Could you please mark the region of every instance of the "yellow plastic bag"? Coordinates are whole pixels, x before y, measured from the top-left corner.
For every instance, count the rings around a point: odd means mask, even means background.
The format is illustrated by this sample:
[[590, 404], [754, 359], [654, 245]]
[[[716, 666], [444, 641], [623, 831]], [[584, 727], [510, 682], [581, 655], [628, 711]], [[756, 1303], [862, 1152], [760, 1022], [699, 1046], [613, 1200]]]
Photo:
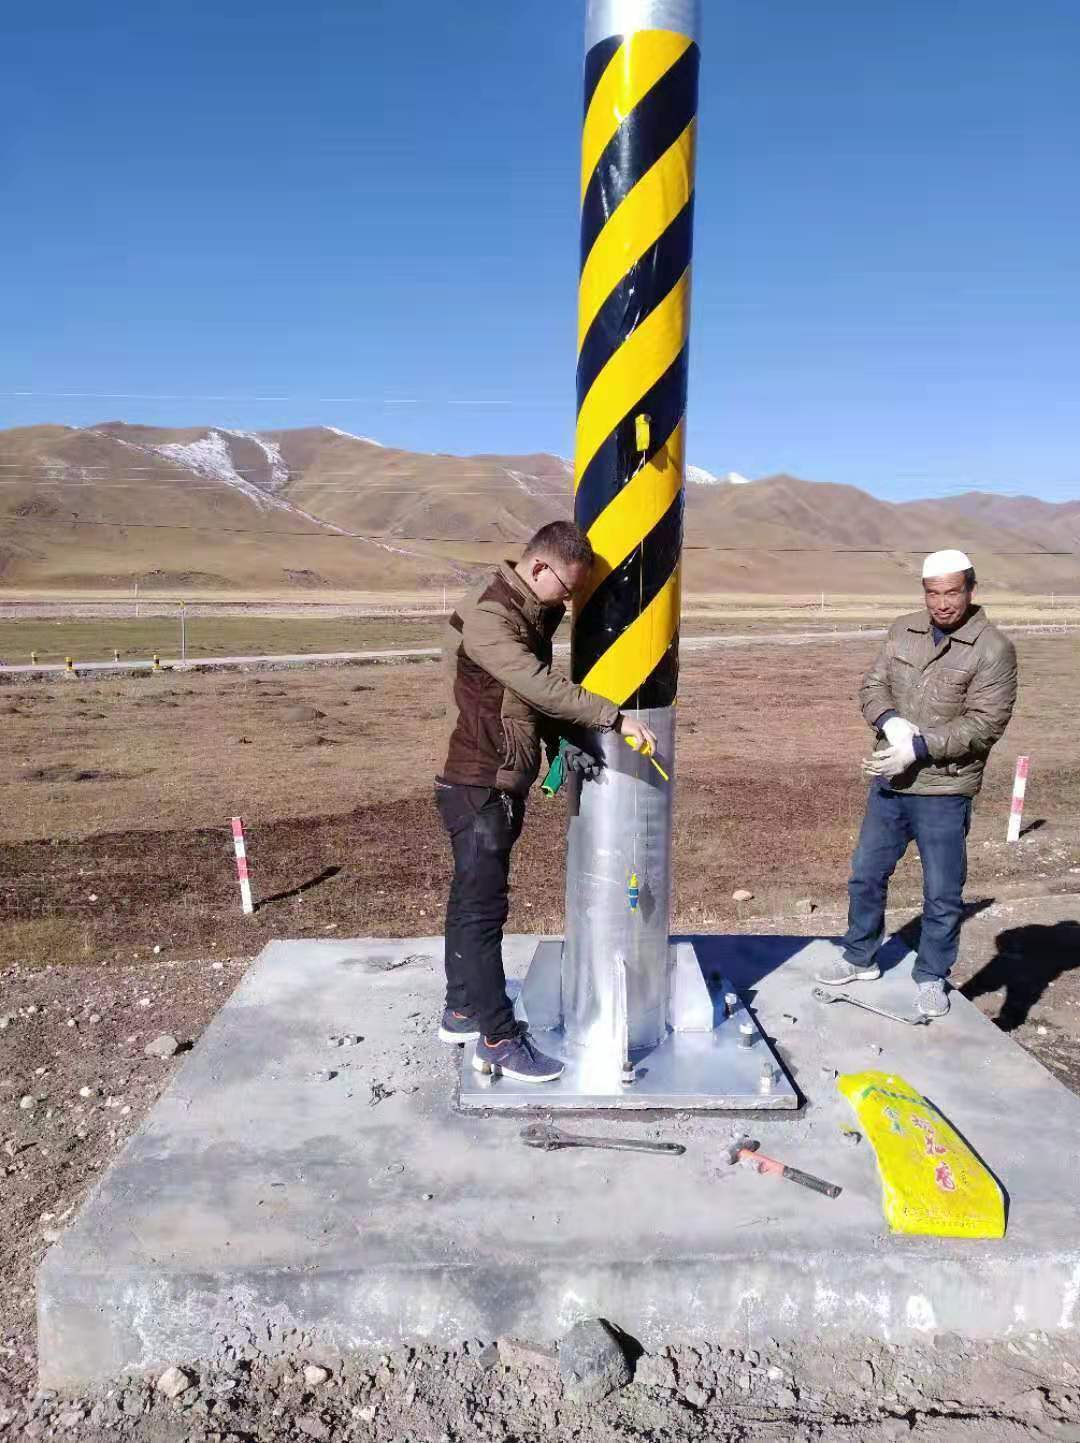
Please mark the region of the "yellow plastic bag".
[[942, 1115], [902, 1077], [872, 1071], [840, 1076], [836, 1085], [856, 1113], [863, 1133], [874, 1147], [882, 1183], [884, 1216], [894, 1231], [913, 1234], [975, 1238], [1001, 1238], [1005, 1232], [1004, 1201], [1000, 1186]]

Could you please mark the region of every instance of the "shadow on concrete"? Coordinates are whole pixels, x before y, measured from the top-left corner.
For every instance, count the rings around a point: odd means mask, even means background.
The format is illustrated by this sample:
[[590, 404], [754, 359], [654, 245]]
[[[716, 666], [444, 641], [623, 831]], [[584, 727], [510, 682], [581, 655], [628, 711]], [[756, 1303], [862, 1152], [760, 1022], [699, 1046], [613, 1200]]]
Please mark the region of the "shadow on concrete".
[[[877, 960], [884, 974], [900, 965], [911, 952], [918, 953], [921, 940], [922, 912], [911, 917], [905, 924], [894, 933], [877, 954]], [[996, 898], [984, 897], [965, 904], [962, 926], [995, 904]]]
[[678, 934], [672, 938], [673, 942], [688, 942], [694, 944], [703, 972], [707, 979], [726, 977], [739, 989], [752, 988], [764, 977], [775, 971], [817, 939], [816, 935], [801, 936], [783, 935], [752, 935]]
[[992, 1019], [1002, 1031], [1009, 1032], [1019, 1028], [1042, 997], [1049, 984], [1070, 971], [1080, 967], [1080, 920], [1063, 920], [1051, 925], [1033, 924], [1004, 931], [997, 936], [995, 956], [959, 990], [970, 1000], [1003, 990], [1005, 995], [997, 1017]]
[[326, 868], [318, 875], [292, 888], [261, 899], [256, 904], [254, 910], [258, 912], [270, 904], [291, 899], [298, 897], [340, 874], [342, 867], [335, 865]]

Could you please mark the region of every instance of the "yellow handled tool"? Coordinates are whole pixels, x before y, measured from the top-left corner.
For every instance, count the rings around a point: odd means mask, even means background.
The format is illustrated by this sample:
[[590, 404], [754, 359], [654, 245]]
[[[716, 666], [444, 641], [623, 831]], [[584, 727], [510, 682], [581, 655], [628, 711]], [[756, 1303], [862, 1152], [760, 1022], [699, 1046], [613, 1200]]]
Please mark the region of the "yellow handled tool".
[[[640, 753], [647, 758], [658, 773], [665, 782], [670, 782], [670, 776], [651, 753], [647, 752]], [[635, 751], [639, 751], [639, 743], [636, 739], [628, 736], [623, 738], [628, 746]]]

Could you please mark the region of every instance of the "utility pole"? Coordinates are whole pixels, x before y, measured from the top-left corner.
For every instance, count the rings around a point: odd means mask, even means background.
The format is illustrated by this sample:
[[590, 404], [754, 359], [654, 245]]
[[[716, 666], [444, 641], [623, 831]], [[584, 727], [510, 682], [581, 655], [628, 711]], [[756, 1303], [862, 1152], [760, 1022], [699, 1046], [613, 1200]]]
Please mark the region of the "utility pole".
[[[572, 680], [647, 723], [658, 737], [658, 760], [674, 779], [689, 318], [700, 18], [698, 0], [587, 0], [585, 75], [586, 117], [583, 132], [574, 520], [594, 538], [602, 577], [575, 609], [572, 638]], [[670, 959], [672, 788], [615, 733], [602, 735], [606, 785], [583, 785], [570, 819], [562, 990], [566, 1038], [573, 1044], [592, 1048], [613, 1015], [623, 1016], [630, 1049], [653, 1046], [667, 1033]]]
[[180, 600], [179, 605], [180, 640], [181, 660], [186, 660], [186, 609], [184, 600]]

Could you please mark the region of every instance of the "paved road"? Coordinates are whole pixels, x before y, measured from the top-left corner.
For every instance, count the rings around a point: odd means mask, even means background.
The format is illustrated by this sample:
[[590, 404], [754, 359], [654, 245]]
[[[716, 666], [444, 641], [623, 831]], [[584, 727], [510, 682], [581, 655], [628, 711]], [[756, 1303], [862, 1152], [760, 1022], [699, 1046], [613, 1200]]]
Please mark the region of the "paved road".
[[[352, 663], [375, 663], [399, 660], [423, 660], [437, 657], [442, 653], [439, 647], [395, 648], [351, 652], [259, 655], [227, 657], [161, 658], [161, 668], [173, 671], [190, 671], [202, 668], [299, 667], [309, 665], [340, 665]], [[679, 644], [683, 654], [722, 648], [756, 645], [795, 645], [877, 639], [887, 634], [884, 628], [846, 630], [760, 633], [684, 637]], [[150, 664], [148, 659], [131, 661], [75, 662], [76, 673], [122, 674], [134, 670], [145, 670]], [[9, 666], [0, 664], [0, 675], [32, 675], [63, 674], [67, 669], [63, 664], [33, 665], [24, 664]], [[1080, 626], [1025, 624], [1003, 627], [1007, 632], [1060, 635], [1080, 633]], [[563, 643], [554, 648], [557, 653], [569, 652], [569, 644]]]

